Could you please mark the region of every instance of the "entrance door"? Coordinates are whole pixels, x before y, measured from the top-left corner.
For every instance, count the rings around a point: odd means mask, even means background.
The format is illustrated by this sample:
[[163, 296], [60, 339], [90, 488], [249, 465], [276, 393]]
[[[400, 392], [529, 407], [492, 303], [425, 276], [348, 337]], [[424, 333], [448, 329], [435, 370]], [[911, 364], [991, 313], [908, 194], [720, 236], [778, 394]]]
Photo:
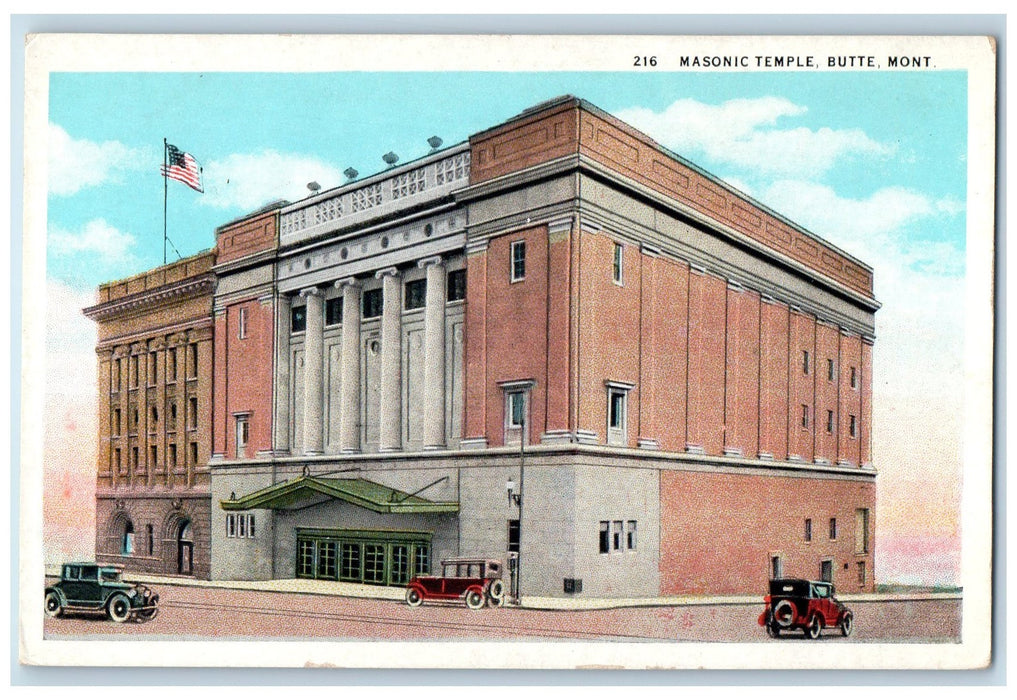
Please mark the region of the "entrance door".
[[180, 523], [178, 529], [177, 540], [178, 560], [177, 562], [178, 574], [189, 575], [193, 574], [193, 539], [191, 521], [185, 520]]

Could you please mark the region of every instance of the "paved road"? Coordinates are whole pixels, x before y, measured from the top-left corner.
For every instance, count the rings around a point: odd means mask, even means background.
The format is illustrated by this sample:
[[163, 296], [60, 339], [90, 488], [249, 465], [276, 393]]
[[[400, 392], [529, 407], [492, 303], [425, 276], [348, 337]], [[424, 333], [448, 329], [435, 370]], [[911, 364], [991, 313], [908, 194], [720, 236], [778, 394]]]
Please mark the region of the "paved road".
[[551, 640], [740, 642], [781, 643], [919, 642], [959, 641], [961, 600], [896, 600], [849, 603], [855, 613], [855, 633], [847, 640], [836, 630], [824, 630], [819, 642], [806, 642], [799, 633], [789, 633], [780, 640], [770, 640], [756, 622], [763, 605], [698, 605], [570, 611], [548, 611], [513, 608], [470, 610], [461, 605], [428, 603], [417, 609], [395, 601], [331, 596], [163, 585], [157, 588], [161, 598], [160, 614], [151, 622], [117, 624], [97, 616], [65, 617], [45, 620], [44, 633], [47, 639], [138, 638], [158, 639], [177, 636], [196, 638], [253, 638], [347, 640], [411, 639], [446, 640], [528, 639]]

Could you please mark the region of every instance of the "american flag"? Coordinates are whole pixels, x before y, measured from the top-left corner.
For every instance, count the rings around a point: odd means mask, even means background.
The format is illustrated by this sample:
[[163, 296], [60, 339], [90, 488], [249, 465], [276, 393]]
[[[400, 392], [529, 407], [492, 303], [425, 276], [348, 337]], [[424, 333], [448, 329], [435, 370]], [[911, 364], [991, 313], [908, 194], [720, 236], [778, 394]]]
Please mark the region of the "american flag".
[[166, 144], [167, 154], [167, 164], [161, 166], [162, 175], [180, 182], [203, 194], [201, 179], [201, 169], [194, 157], [170, 144]]

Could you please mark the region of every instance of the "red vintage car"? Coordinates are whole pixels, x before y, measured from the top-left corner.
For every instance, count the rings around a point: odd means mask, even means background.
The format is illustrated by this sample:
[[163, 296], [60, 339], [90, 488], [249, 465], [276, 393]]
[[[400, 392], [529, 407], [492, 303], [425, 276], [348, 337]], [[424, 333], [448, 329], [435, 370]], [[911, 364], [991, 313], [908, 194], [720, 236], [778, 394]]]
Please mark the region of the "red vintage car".
[[408, 605], [416, 608], [426, 600], [463, 600], [470, 609], [479, 609], [488, 604], [499, 606], [504, 603], [505, 591], [502, 575], [502, 565], [500, 561], [491, 559], [457, 558], [442, 561], [442, 576], [417, 576], [411, 579], [407, 587], [405, 598]]
[[853, 627], [853, 613], [836, 599], [834, 586], [827, 582], [798, 579], [777, 579], [769, 581], [769, 593], [765, 597], [766, 608], [759, 617], [758, 624], [765, 627], [770, 637], [777, 637], [782, 632], [800, 628], [808, 639], [817, 639], [823, 627], [838, 627], [845, 638], [851, 634]]

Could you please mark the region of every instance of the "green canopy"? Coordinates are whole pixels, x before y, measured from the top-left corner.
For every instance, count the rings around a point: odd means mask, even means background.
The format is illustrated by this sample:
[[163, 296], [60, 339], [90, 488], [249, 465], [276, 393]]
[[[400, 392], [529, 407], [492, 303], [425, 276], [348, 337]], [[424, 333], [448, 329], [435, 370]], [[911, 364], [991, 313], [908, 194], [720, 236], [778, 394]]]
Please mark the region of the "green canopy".
[[296, 510], [333, 500], [341, 500], [382, 514], [417, 513], [458, 513], [460, 504], [453, 502], [435, 502], [364, 479], [351, 479], [302, 476], [293, 480], [286, 481], [255, 491], [244, 496], [221, 500], [221, 507], [226, 511], [236, 511], [256, 509]]

